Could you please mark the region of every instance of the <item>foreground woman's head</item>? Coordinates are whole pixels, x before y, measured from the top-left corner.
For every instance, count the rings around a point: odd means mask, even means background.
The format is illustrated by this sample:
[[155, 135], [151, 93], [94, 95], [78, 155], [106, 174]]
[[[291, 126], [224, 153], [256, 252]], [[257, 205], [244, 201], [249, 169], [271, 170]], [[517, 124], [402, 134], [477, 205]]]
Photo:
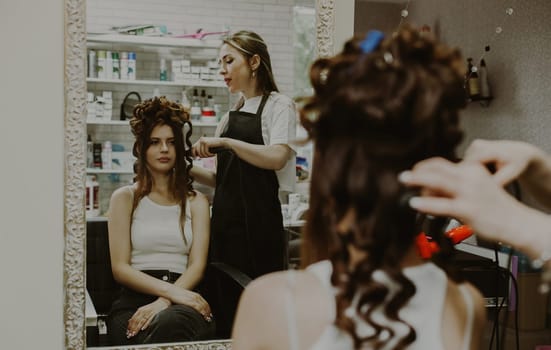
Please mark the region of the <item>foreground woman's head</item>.
[[[455, 149], [462, 137], [458, 124], [458, 111], [465, 105], [464, 70], [460, 53], [434, 40], [430, 33], [422, 32], [410, 27], [405, 27], [392, 36], [382, 39], [379, 32], [370, 32], [366, 38], [349, 40], [345, 45], [343, 51], [334, 57], [318, 59], [311, 68], [311, 79], [315, 94], [301, 110], [301, 120], [315, 146], [311, 186], [310, 209], [304, 236], [303, 255], [305, 264], [328, 258], [332, 261], [334, 269], [332, 282], [342, 290], [337, 299], [338, 310], [337, 325], [354, 333], [349, 319], [344, 314], [343, 310], [350, 305], [352, 297], [359, 287], [365, 287], [365, 302], [378, 305], [384, 301], [380, 288], [372, 279], [372, 271], [379, 269], [384, 270], [401, 285], [402, 291], [395, 296], [394, 310], [387, 310], [391, 318], [416, 290], [400, 271], [400, 263], [412, 246], [418, 231], [415, 213], [402, 203], [407, 190], [398, 183], [397, 175], [422, 159], [439, 156], [449, 159], [455, 158]], [[350, 246], [363, 254], [351, 265]], [[411, 343], [415, 337], [413, 330], [403, 342]], [[363, 312], [365, 319], [370, 317]]]

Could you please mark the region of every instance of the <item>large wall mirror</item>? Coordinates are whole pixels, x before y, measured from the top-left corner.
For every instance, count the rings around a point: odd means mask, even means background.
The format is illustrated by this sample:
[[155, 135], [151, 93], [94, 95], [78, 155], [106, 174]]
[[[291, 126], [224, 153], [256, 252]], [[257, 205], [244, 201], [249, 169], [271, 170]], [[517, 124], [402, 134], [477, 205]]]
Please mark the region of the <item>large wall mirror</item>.
[[[65, 144], [64, 198], [65, 224], [64, 271], [64, 314], [65, 348], [70, 349], [86, 349], [86, 229], [85, 196], [87, 125], [86, 120], [87, 92], [88, 88], [86, 79], [87, 31], [89, 27], [102, 25], [102, 21], [96, 17], [91, 24], [87, 12], [92, 13], [88, 6], [97, 1], [73, 0], [65, 0], [65, 7], [65, 126], [64, 140]], [[215, 23], [207, 11], [195, 16], [194, 22], [186, 26], [187, 30], [202, 28], [219, 29], [226, 24], [230, 30], [245, 29], [255, 30], [264, 36], [269, 45], [283, 45], [277, 41], [278, 34], [273, 32], [270, 39], [265, 32], [254, 27], [260, 23], [272, 19], [279, 15], [270, 11], [281, 11], [284, 6], [306, 5], [310, 4], [315, 10], [313, 29], [316, 43], [317, 55], [322, 56], [333, 53], [334, 12], [335, 0], [305, 0], [258, 2], [239, 0], [202, 0], [203, 6], [223, 17], [225, 12], [235, 14], [223, 23]], [[227, 339], [215, 339], [210, 341], [152, 346], [137, 346], [131, 348], [180, 349], [231, 349], [231, 341]], [[140, 10], [126, 7], [119, 10], [120, 24], [128, 25], [142, 22], [143, 18], [133, 19], [132, 14]], [[170, 12], [171, 1], [167, 0], [160, 3], [151, 4], [153, 14], [151, 20], [161, 24], [164, 20], [156, 12]], [[278, 74], [292, 76], [292, 69], [285, 73], [285, 57], [273, 59], [276, 78]], [[250, 18], [246, 13], [248, 7], [260, 9], [266, 12], [263, 18]], [[108, 17], [118, 10], [114, 8], [99, 9]], [[230, 11], [227, 6], [240, 8], [244, 13], [236, 17], [235, 10]], [[115, 7], [121, 2], [106, 2]], [[193, 1], [186, 1], [191, 10]], [[293, 95], [289, 87], [285, 93]], [[287, 60], [293, 60], [293, 55], [288, 55]], [[149, 6], [144, 3], [138, 6], [144, 7]], [[128, 0], [126, 4], [134, 4]], [[156, 6], [160, 11], [154, 11]]]

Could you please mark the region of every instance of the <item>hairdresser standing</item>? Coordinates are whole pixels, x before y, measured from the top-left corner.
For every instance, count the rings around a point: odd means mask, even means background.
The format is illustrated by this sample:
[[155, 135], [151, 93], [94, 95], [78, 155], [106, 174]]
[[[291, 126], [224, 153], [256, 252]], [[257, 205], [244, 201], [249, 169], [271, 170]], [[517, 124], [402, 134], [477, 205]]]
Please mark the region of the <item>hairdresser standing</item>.
[[222, 118], [214, 137], [202, 137], [193, 145], [193, 155], [201, 157], [212, 157], [215, 149], [223, 149], [217, 155], [216, 173], [194, 166], [192, 174], [198, 182], [215, 187], [215, 192], [212, 209], [211, 256], [214, 261], [221, 261], [237, 268], [253, 278], [284, 268], [284, 233], [279, 191], [293, 191], [295, 180], [295, 152], [289, 144], [295, 137], [297, 113], [294, 103], [290, 98], [279, 93], [272, 74], [271, 62], [266, 45], [262, 38], [254, 32], [240, 31], [225, 39], [219, 53], [220, 71], [231, 93], [242, 93], [235, 108]]

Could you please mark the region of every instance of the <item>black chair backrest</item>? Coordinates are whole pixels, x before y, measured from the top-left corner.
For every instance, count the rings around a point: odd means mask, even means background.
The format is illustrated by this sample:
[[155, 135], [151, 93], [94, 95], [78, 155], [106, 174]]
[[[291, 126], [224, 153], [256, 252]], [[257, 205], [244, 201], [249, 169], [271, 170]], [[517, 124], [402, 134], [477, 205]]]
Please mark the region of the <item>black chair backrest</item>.
[[102, 315], [106, 315], [109, 311], [113, 302], [120, 291], [120, 286], [114, 279], [112, 274], [109, 249], [107, 221], [87, 221], [86, 244], [86, 287], [94, 305], [97, 314]]

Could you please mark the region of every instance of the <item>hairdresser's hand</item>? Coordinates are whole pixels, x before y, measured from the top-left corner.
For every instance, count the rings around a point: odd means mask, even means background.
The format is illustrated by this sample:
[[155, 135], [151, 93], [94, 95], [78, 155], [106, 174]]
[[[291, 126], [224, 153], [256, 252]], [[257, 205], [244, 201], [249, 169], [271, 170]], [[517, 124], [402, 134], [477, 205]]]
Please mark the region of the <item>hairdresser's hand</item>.
[[465, 160], [478, 162], [484, 164], [494, 164], [496, 171], [493, 180], [500, 184], [506, 184], [515, 179], [519, 180], [523, 190], [531, 193], [533, 197], [546, 207], [551, 208], [551, 157], [543, 151], [535, 146], [524, 142], [503, 140], [495, 141], [475, 140], [466, 151]]
[[532, 163], [538, 160], [540, 152], [535, 146], [524, 142], [503, 140], [476, 140], [466, 149], [464, 160], [478, 162], [485, 165], [491, 165], [495, 166], [494, 180], [501, 185], [505, 185], [518, 178], [523, 175]]
[[192, 146], [192, 152], [193, 156], [203, 158], [207, 158], [216, 155], [210, 151], [214, 148], [227, 148], [226, 139], [218, 137], [206, 137], [204, 136], [199, 138], [197, 142]]
[[212, 319], [212, 313], [209, 305], [203, 297], [199, 294], [195, 292], [179, 287], [173, 284], [168, 291], [170, 299], [173, 304], [186, 305], [191, 307], [198, 311], [204, 318], [205, 320], [210, 322]]
[[413, 209], [426, 213], [439, 216], [450, 216], [474, 228], [477, 233], [489, 239], [500, 240], [499, 235], [503, 228], [511, 225], [508, 221], [513, 220], [518, 210], [519, 203], [505, 191], [494, 179], [487, 169], [481, 163], [466, 161], [456, 164], [441, 158], [433, 158], [417, 163], [412, 170], [404, 172], [399, 176], [399, 180], [408, 186], [421, 188], [421, 195], [410, 200], [410, 205]]
[[126, 333], [127, 338], [131, 338], [148, 327], [155, 316], [161, 311], [165, 309], [170, 305], [170, 301], [162, 297], [149, 304], [147, 304], [139, 308], [129, 320]]

